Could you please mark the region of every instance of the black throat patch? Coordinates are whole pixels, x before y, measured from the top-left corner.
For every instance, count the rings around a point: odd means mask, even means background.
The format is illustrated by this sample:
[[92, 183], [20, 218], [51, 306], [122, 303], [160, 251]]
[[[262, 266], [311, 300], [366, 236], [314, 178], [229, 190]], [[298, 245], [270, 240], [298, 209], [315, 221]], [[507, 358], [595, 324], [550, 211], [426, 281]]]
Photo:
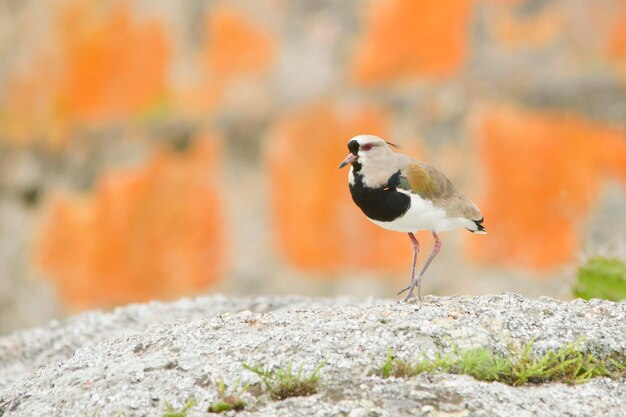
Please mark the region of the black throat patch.
[[354, 184], [349, 185], [352, 198], [355, 203], [363, 212], [367, 217], [373, 220], [388, 222], [396, 219], [402, 216], [410, 207], [411, 201], [408, 195], [399, 192], [395, 189], [399, 184], [400, 170], [389, 178], [387, 184], [378, 188], [372, 188], [368, 187], [363, 184], [363, 177], [360, 171], [361, 165], [356, 162], [353, 165]]

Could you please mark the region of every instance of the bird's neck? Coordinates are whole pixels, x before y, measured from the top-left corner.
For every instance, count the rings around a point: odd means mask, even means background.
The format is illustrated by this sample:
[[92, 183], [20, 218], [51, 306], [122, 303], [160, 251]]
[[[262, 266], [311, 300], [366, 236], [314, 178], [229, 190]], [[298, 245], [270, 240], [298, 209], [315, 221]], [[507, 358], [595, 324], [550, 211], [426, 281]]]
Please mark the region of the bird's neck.
[[359, 176], [363, 186], [370, 188], [378, 188], [386, 186], [390, 177], [397, 171], [396, 167], [389, 164], [380, 164], [373, 161], [368, 161], [363, 163], [355, 162], [352, 166], [352, 176]]
[[[372, 220], [388, 222], [393, 220], [403, 215], [408, 209], [410, 205], [410, 197], [404, 194], [388, 188], [385, 184], [378, 187], [371, 187], [364, 182], [365, 178], [361, 171], [363, 167], [356, 167], [352, 166], [350, 173], [350, 182], [349, 186], [352, 199], [368, 218]], [[399, 171], [386, 180], [392, 187], [397, 183], [400, 173]]]

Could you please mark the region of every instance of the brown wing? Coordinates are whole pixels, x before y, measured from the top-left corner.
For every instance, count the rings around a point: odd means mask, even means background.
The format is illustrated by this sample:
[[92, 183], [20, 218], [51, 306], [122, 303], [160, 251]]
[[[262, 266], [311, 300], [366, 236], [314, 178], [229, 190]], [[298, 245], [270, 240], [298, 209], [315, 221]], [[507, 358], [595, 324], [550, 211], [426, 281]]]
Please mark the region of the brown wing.
[[443, 208], [449, 216], [457, 217], [464, 217], [474, 221], [480, 221], [483, 217], [478, 207], [457, 190], [447, 177], [437, 169], [429, 165], [419, 161], [414, 161], [401, 170], [399, 188], [418, 194], [422, 198], [430, 200], [437, 207]]

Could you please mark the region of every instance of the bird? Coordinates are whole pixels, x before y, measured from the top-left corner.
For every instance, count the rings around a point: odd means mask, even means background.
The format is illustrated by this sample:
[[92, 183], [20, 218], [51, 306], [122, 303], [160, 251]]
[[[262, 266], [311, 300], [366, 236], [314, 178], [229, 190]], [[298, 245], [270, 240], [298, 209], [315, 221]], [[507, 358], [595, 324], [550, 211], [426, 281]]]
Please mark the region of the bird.
[[[466, 229], [475, 234], [487, 234], [483, 224], [484, 218], [478, 206], [457, 190], [451, 182], [441, 171], [426, 163], [395, 151], [399, 146], [373, 135], [359, 135], [350, 139], [347, 144], [349, 155], [339, 164], [339, 169], [351, 164], [348, 175], [349, 188], [352, 199], [370, 221], [376, 225], [388, 230], [407, 233], [412, 245], [413, 253], [409, 285], [397, 294], [409, 291], [404, 301], [414, 298], [414, 291], [417, 287], [417, 298], [421, 301], [421, 279], [442, 246], [438, 233], [458, 229]], [[435, 241], [432, 252], [417, 275], [415, 274], [416, 262], [419, 251], [419, 243], [414, 234], [418, 231], [430, 231]]]

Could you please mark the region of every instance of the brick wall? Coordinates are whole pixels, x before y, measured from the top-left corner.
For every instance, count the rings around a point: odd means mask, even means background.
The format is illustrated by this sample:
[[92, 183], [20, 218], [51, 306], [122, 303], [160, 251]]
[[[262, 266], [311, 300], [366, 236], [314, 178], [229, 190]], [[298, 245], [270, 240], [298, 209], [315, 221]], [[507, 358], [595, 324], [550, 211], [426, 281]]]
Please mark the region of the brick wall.
[[[0, 331], [31, 324], [68, 311], [209, 291], [239, 293], [310, 292], [390, 295], [405, 282], [411, 252], [407, 237], [378, 229], [366, 221], [349, 199], [345, 172], [335, 169], [351, 136], [363, 132], [380, 134], [404, 146], [405, 151], [437, 165], [483, 208], [489, 235], [446, 234], [443, 253], [425, 283], [426, 292], [479, 293], [507, 290], [567, 297], [572, 267], [586, 253], [624, 245], [626, 225], [626, 2], [622, 0], [513, 0], [229, 1], [152, 2], [139, 0], [103, 2], [62, 0], [50, 2], [0, 0]], [[424, 251], [431, 244], [426, 233]]]

